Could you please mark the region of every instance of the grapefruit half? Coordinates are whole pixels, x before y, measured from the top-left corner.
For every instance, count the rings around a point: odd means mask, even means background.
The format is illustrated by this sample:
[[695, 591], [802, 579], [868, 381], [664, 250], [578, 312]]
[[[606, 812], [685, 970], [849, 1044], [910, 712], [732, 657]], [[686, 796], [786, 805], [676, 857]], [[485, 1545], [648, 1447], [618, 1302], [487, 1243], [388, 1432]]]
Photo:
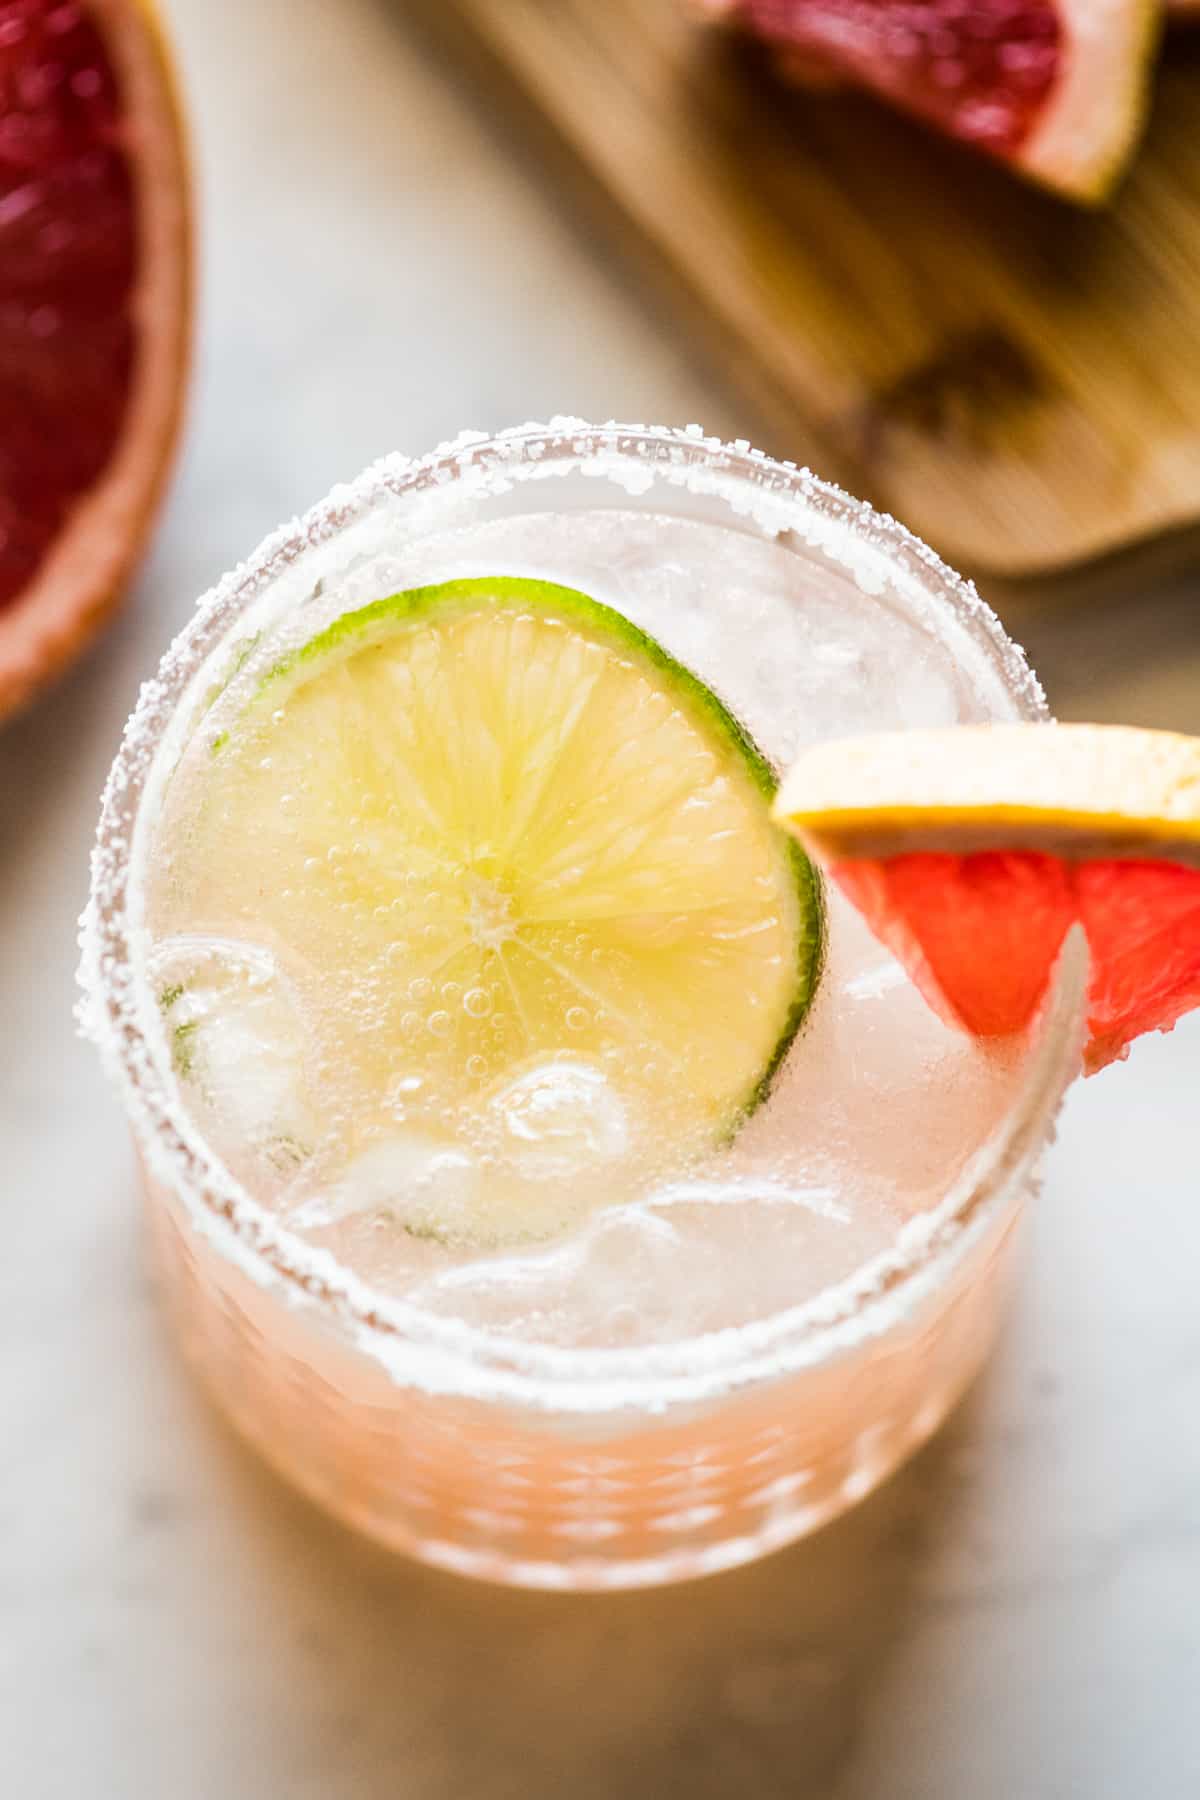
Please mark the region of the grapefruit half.
[[190, 339], [191, 237], [187, 167], [178, 106], [156, 19], [144, 0], [0, 0], [0, 717], [16, 709], [82, 649], [115, 605], [150, 527], [178, 429]]
[[1150, 65], [1161, 21], [1161, 0], [697, 0], [703, 11], [762, 39], [773, 49], [785, 72], [808, 84], [859, 86], [1072, 199], [1094, 203], [1104, 199], [1133, 150], [1144, 117]]
[[980, 1037], [1006, 1035], [1029, 1024], [1046, 991], [1065, 936], [1079, 922], [1087, 937], [1091, 962], [1085, 1065], [1090, 1073], [1124, 1054], [1131, 1040], [1149, 1029], [1168, 1030], [1200, 1001], [1200, 739], [1123, 727], [1021, 724], [904, 732], [830, 741], [808, 750], [786, 776], [776, 803], [776, 815], [818, 858], [943, 1018]]

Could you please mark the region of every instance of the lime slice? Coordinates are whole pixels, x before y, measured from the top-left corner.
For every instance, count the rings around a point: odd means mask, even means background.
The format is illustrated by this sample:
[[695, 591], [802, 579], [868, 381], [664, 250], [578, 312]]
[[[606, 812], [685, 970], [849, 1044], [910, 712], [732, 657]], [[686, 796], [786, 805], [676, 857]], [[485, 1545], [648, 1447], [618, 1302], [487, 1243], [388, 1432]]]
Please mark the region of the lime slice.
[[609, 1158], [609, 1197], [620, 1147], [644, 1157], [651, 1142], [685, 1155], [732, 1132], [760, 1099], [809, 1007], [821, 960], [821, 902], [813, 867], [769, 816], [776, 778], [749, 736], [708, 688], [620, 614], [574, 590], [528, 578], [466, 579], [397, 594], [345, 616], [273, 668], [210, 740], [199, 799], [169, 861], [175, 915], [268, 942], [304, 970], [333, 1071], [362, 1119], [382, 1117], [401, 1095], [409, 1123], [459, 1131], [464, 1117], [495, 1120], [496, 1154], [528, 1159], [561, 1186], [567, 1164], [546, 1146]]

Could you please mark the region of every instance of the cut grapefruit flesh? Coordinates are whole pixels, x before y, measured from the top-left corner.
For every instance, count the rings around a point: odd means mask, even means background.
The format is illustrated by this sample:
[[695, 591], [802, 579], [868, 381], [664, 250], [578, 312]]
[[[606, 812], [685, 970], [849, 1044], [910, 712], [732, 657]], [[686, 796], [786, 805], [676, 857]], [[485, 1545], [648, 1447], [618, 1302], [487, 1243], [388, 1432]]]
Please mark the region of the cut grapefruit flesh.
[[703, 0], [706, 9], [769, 43], [786, 72], [807, 83], [841, 82], [867, 89], [925, 122], [1072, 198], [1095, 203], [1106, 195], [1132, 151], [1145, 110], [1147, 75], [1161, 17], [1160, 0]]
[[178, 110], [154, 17], [140, 0], [0, 0], [0, 716], [15, 709], [83, 647], [115, 603], [150, 525], [179, 422], [190, 330], [190, 228], [187, 173]]
[[1123, 1055], [1131, 1040], [1149, 1029], [1168, 1030], [1200, 1001], [1200, 739], [1123, 727], [1012, 725], [894, 733], [825, 742], [804, 754], [784, 779], [776, 814], [821, 862], [943, 1018], [978, 1036], [993, 1037], [1020, 1031], [1035, 1017], [1069, 928], [1082, 925], [1091, 959], [1085, 1063], [1090, 1072]]

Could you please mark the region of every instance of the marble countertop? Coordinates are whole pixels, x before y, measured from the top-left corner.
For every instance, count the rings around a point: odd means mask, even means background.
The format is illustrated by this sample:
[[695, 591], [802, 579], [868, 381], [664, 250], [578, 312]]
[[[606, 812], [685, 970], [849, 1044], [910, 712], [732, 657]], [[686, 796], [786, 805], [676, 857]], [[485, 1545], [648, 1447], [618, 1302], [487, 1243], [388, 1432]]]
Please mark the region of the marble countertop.
[[[75, 932], [99, 787], [136, 689], [204, 586], [269, 527], [387, 448], [423, 449], [468, 422], [488, 427], [558, 411], [705, 423], [732, 436], [740, 424], [623, 276], [542, 191], [536, 165], [493, 132], [414, 37], [398, 0], [170, 0], [195, 116], [206, 207], [204, 333], [188, 448], [158, 542], [127, 613], [88, 664], [0, 738], [0, 1123], [5, 1217], [0, 1302], [0, 1795], [22, 1800], [710, 1800], [733, 1793], [826, 1800], [1191, 1800], [1200, 1790], [1200, 1228], [1192, 1105], [1200, 1084], [1200, 1021], [1071, 1095], [1031, 1225], [1025, 1282], [994, 1365], [941, 1439], [857, 1513], [806, 1543], [738, 1574], [656, 1594], [574, 1599], [490, 1590], [389, 1559], [343, 1535], [257, 1467], [195, 1395], [160, 1324], [144, 1267], [131, 1157], [115, 1104], [71, 1025]], [[1198, 581], [1019, 620], [1059, 710], [1200, 728]]]

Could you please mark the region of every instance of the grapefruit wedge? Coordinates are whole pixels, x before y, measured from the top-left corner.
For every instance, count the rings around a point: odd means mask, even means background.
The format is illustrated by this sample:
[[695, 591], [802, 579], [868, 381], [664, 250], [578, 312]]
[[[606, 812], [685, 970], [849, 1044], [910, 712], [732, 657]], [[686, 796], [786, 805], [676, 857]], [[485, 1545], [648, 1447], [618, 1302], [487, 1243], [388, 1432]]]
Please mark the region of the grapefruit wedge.
[[787, 774], [776, 802], [776, 815], [821, 862], [941, 1016], [985, 1038], [1019, 1031], [1034, 1017], [1069, 928], [1079, 922], [1087, 938], [1091, 962], [1085, 1066], [1091, 1072], [1124, 1055], [1131, 1040], [1151, 1029], [1168, 1030], [1200, 1001], [1200, 739], [1123, 727], [1021, 724], [893, 733], [825, 742], [807, 751]]
[[191, 258], [187, 168], [177, 105], [155, 17], [142, 0], [0, 0], [0, 716], [15, 710], [83, 648], [116, 603], [153, 518], [179, 421], [189, 343]]
[[1160, 0], [852, 0], [697, 0], [703, 11], [766, 41], [786, 73], [806, 84], [858, 86], [1072, 199], [1095, 204], [1107, 195], [1136, 144], [1145, 110], [1150, 66], [1161, 20]]

